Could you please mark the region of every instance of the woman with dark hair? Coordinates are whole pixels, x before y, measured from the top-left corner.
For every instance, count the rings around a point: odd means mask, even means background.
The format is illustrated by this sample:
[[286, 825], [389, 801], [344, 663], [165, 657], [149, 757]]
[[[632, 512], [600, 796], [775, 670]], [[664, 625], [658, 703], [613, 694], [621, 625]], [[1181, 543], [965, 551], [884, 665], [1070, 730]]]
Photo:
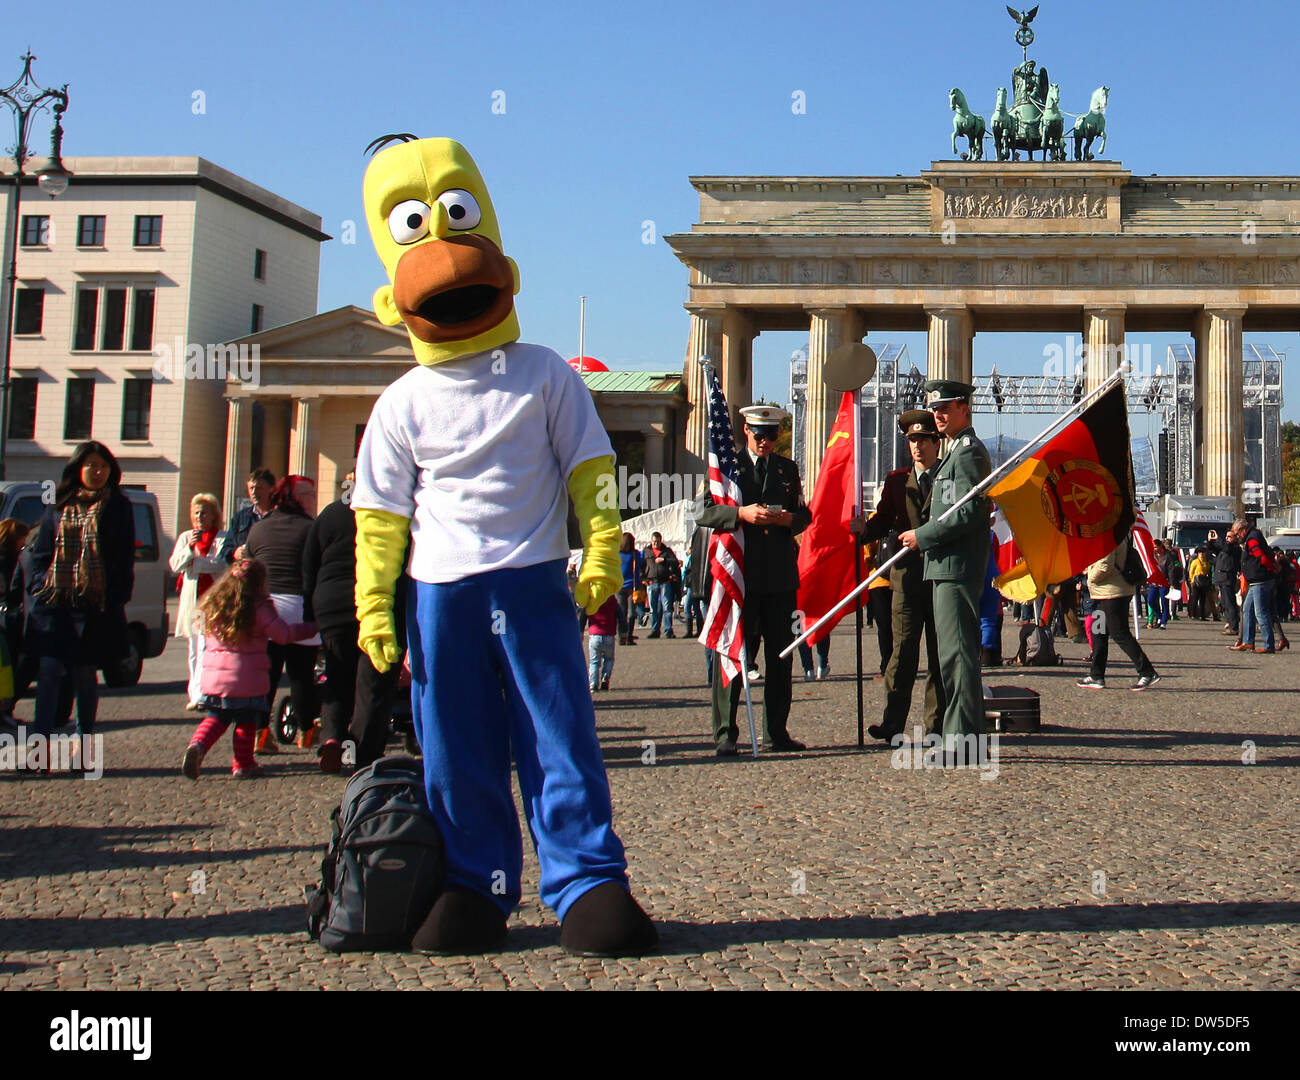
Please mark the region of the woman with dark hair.
[[624, 645], [636, 644], [635, 627], [631, 611], [631, 600], [633, 591], [640, 587], [644, 569], [644, 555], [637, 550], [634, 535], [624, 531], [620, 546], [620, 562], [623, 575], [623, 582], [617, 597], [619, 644]]
[[124, 657], [128, 641], [125, 607], [133, 592], [135, 536], [133, 512], [127, 499], [120, 491], [121, 469], [112, 453], [102, 443], [91, 441], [78, 445], [56, 488], [54, 505], [46, 510], [30, 548], [31, 572], [25, 585], [33, 604], [27, 622], [27, 646], [39, 659], [35, 712], [35, 730], [46, 735], [67, 720], [75, 693], [79, 736], [93, 734], [98, 701], [97, 670]]
[[[316, 490], [314, 481], [302, 475], [287, 475], [275, 484], [270, 500], [271, 511], [251, 527], [245, 546], [247, 557], [261, 561], [267, 568], [269, 592], [279, 618], [288, 623], [304, 622], [303, 559], [316, 507]], [[299, 727], [299, 747], [308, 748], [314, 744], [316, 731], [314, 725], [319, 710], [314, 673], [319, 635], [305, 641], [284, 645], [269, 641], [270, 687], [268, 710], [272, 707], [282, 671], [287, 670], [292, 704]], [[256, 751], [271, 754], [279, 750], [268, 726], [260, 730], [256, 740]]]

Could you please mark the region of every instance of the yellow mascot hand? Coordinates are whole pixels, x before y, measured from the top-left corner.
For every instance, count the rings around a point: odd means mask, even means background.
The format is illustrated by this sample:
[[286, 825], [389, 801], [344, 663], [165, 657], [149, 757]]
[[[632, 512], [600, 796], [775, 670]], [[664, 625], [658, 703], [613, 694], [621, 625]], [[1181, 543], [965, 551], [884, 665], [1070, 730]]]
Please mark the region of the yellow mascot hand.
[[410, 520], [394, 513], [372, 509], [357, 509], [355, 513], [357, 530], [356, 541], [356, 575], [355, 604], [360, 627], [358, 643], [378, 672], [385, 672], [401, 658], [393, 610], [395, 587], [404, 565]]
[[623, 580], [619, 555], [619, 548], [622, 535], [613, 457], [600, 457], [581, 463], [569, 477], [568, 489], [574, 504], [584, 545], [582, 565], [574, 591], [574, 599], [590, 614], [595, 614], [604, 603], [620, 589]]

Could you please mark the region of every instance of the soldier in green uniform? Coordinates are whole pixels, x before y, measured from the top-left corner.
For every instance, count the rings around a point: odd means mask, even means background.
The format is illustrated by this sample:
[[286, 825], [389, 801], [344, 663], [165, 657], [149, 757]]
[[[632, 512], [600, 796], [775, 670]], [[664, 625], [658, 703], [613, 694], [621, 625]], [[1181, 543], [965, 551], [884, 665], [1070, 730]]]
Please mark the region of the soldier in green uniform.
[[[743, 527], [745, 592], [743, 614], [747, 663], [754, 668], [759, 639], [765, 643], [764, 749], [791, 752], [803, 751], [806, 745], [790, 737], [786, 728], [791, 700], [792, 657], [780, 658], [779, 653], [794, 639], [794, 614], [798, 586], [797, 549], [793, 537], [809, 526], [812, 516], [804, 501], [798, 469], [793, 460], [773, 453], [781, 421], [790, 413], [774, 406], [752, 405], [741, 409], [748, 448], [737, 453], [742, 506], [717, 505], [706, 492], [696, 504], [695, 515], [697, 525], [727, 532]], [[713, 725], [717, 757], [736, 756], [738, 731], [736, 717], [743, 684], [740, 675], [723, 687], [720, 662], [713, 662]]]
[[925, 554], [924, 577], [932, 583], [939, 658], [947, 700], [943, 728], [945, 754], [952, 754], [964, 745], [964, 737], [984, 733], [983, 691], [980, 675], [980, 629], [978, 611], [989, 555], [989, 500], [982, 496], [971, 499], [943, 522], [938, 519], [991, 473], [991, 457], [971, 426], [970, 398], [975, 387], [958, 381], [930, 380], [924, 386], [938, 431], [947, 439], [946, 452], [934, 474], [929, 522], [900, 535], [902, 543]]
[[[938, 655], [931, 582], [925, 579], [923, 556], [911, 551], [889, 570], [892, 597], [893, 649], [885, 674], [886, 701], [882, 721], [867, 728], [871, 737], [888, 742], [904, 730], [919, 664], [921, 640], [924, 635], [928, 670], [925, 700], [925, 720], [930, 733], [941, 735], [946, 702]], [[920, 409], [905, 411], [897, 421], [909, 444], [913, 466], [890, 472], [883, 483], [875, 512], [869, 517], [859, 516], [850, 523], [850, 530], [866, 543], [917, 528], [929, 519], [934, 472], [938, 464], [940, 438], [932, 413]]]

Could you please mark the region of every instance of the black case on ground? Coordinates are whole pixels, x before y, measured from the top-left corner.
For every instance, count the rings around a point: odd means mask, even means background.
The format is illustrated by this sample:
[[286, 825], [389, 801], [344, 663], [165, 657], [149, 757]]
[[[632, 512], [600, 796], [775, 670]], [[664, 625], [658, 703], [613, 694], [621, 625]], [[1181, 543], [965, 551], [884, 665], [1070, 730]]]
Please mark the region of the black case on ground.
[[984, 686], [984, 707], [986, 726], [990, 732], [1007, 733], [1037, 732], [1041, 727], [1040, 694], [1026, 687], [1006, 686]]

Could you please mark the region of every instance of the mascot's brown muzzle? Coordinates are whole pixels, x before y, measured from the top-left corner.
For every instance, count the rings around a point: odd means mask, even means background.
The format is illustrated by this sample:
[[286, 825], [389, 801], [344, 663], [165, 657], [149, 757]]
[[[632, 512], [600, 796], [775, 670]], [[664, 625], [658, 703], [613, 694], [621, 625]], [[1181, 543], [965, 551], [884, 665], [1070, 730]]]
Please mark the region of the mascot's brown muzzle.
[[493, 242], [479, 235], [453, 236], [413, 247], [400, 258], [393, 277], [394, 301], [404, 323], [420, 342], [433, 343], [466, 340], [492, 329], [508, 316], [513, 306], [514, 278], [510, 263]]

